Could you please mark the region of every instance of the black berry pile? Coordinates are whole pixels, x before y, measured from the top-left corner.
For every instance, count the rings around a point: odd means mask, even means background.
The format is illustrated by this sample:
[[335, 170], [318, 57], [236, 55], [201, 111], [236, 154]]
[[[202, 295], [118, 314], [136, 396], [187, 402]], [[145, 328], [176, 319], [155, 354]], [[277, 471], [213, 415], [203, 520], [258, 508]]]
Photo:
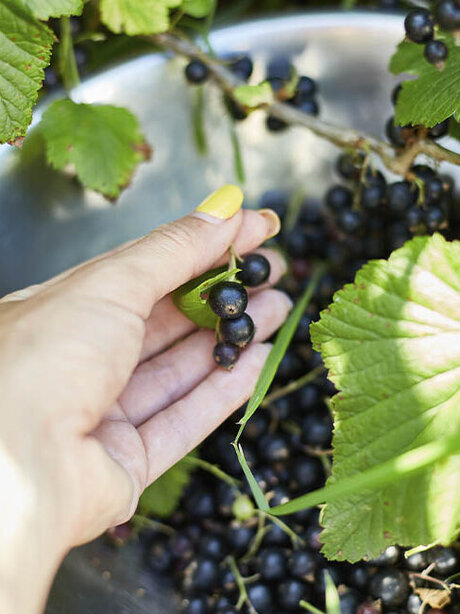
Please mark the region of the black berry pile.
[[248, 302], [248, 296], [245, 286], [254, 287], [261, 285], [268, 279], [270, 272], [270, 263], [262, 254], [250, 254], [237, 263], [240, 270], [237, 274], [237, 281], [226, 281], [218, 283], [211, 288], [208, 298], [209, 305], [219, 319], [217, 331], [218, 342], [214, 348], [213, 355], [215, 361], [218, 365], [227, 369], [232, 369], [239, 357], [241, 349], [250, 343], [255, 333], [255, 328], [252, 318], [245, 312]]
[[438, 28], [447, 32], [458, 32], [460, 29], [460, 4], [459, 0], [438, 0], [434, 5], [434, 9], [431, 11], [426, 8], [415, 8], [407, 14], [404, 24], [407, 38], [413, 42], [424, 45], [424, 53], [426, 60], [441, 70], [444, 66], [448, 56], [448, 48], [445, 42], [440, 38], [436, 38]]
[[[182, 603], [177, 607], [182, 614], [284, 614], [305, 612], [299, 604], [303, 599], [325, 612], [324, 571], [328, 572], [339, 590], [341, 614], [460, 614], [460, 597], [448, 579], [460, 572], [460, 543], [450, 547], [437, 547], [408, 556], [397, 546], [388, 547], [376, 559], [352, 564], [327, 561], [321, 553], [321, 529], [318, 509], [303, 511], [282, 519], [289, 525], [291, 532], [257, 515], [241, 467], [231, 445], [236, 433], [235, 424], [245, 411], [243, 407], [200, 446], [201, 457], [238, 481], [234, 486], [203, 470], [194, 472], [178, 509], [166, 522], [175, 530], [173, 536], [150, 530], [142, 534], [147, 567], [174, 577]], [[310, 383], [293, 387], [288, 394], [283, 388], [322, 364], [320, 355], [313, 350], [309, 337], [309, 325], [330, 302], [335, 291], [353, 279], [358, 269], [369, 259], [386, 258], [413, 236], [440, 232], [448, 238], [460, 237], [460, 217], [455, 207], [453, 180], [427, 165], [415, 164], [404, 177], [389, 180], [365, 151], [345, 151], [337, 157], [335, 175], [322, 200], [306, 198], [295, 216], [291, 215], [293, 199], [285, 191], [274, 189], [262, 194], [259, 207], [275, 209], [283, 222], [283, 232], [274, 240], [289, 260], [289, 272], [280, 285], [295, 301], [310, 281], [313, 260], [328, 260], [329, 272], [323, 275], [283, 358], [266, 401], [247, 423], [241, 441], [251, 472], [273, 507], [324, 485], [330, 468], [333, 423], [328, 407], [335, 388], [322, 371]], [[214, 285], [209, 294], [209, 304], [220, 320], [214, 356], [218, 364], [230, 369], [254, 333], [254, 326], [246, 311], [248, 297], [246, 289], [264, 283], [270, 274], [268, 260], [252, 253], [237, 265], [241, 269], [235, 280]], [[400, 149], [421, 136], [435, 139], [445, 135], [445, 123], [428, 130], [421, 127], [397, 127], [391, 118], [387, 126], [388, 139]], [[290, 64], [284, 61], [269, 66], [268, 76], [275, 91], [282, 91], [290, 77]], [[428, 26], [434, 21], [423, 15], [407, 22], [424, 42], [434, 40]], [[296, 99], [309, 100], [314, 109], [315, 83], [303, 76], [297, 83]], [[233, 65], [245, 80], [252, 72], [252, 63], [243, 58]], [[272, 119], [266, 121], [271, 130], [283, 129]], [[439, 11], [449, 3], [439, 2], [435, 14], [440, 24]], [[399, 85], [392, 94], [395, 102], [401, 90]], [[439, 590], [427, 598], [427, 589]], [[441, 594], [442, 582], [450, 589]]]

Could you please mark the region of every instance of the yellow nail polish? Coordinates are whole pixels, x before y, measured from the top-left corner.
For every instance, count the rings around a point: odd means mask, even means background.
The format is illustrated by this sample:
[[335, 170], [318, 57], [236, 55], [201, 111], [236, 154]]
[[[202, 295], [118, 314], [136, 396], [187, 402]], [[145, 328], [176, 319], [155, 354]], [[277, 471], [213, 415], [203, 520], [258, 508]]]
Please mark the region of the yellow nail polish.
[[261, 209], [257, 212], [264, 217], [268, 224], [268, 230], [266, 238], [268, 239], [273, 237], [277, 235], [281, 228], [281, 221], [279, 217], [276, 212], [271, 209]]
[[207, 214], [215, 218], [222, 220], [228, 219], [234, 216], [241, 207], [243, 202], [244, 195], [241, 189], [235, 185], [227, 184], [218, 189], [211, 194], [196, 208], [196, 212]]

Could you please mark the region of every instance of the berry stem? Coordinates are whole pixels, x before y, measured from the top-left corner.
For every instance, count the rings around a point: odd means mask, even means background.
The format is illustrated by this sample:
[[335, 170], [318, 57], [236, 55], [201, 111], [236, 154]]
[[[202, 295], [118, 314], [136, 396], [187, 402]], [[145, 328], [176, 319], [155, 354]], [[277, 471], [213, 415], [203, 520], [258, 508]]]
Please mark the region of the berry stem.
[[217, 478], [238, 490], [238, 488], [241, 484], [241, 482], [235, 478], [232, 477], [223, 471], [219, 466], [206, 461], [200, 458], [195, 456], [188, 455], [182, 460], [187, 463], [193, 466], [204, 470], [213, 475]]
[[272, 522], [285, 532], [290, 538], [294, 547], [306, 545], [305, 544], [304, 540], [300, 537], [285, 523], [278, 518], [274, 516], [269, 513], [262, 510], [258, 510], [257, 513]]
[[248, 607], [250, 614], [257, 614], [249, 599], [245, 584], [245, 580], [241, 574], [234, 557], [230, 555], [227, 559], [228, 565], [235, 578], [237, 585], [239, 593], [238, 601], [236, 607], [237, 610], [240, 610], [245, 603]]
[[276, 390], [265, 397], [261, 404], [261, 408], [266, 408], [275, 401], [298, 390], [307, 384], [316, 380], [317, 378], [326, 368], [322, 365], [318, 365], [314, 369], [298, 379], [288, 383], [288, 384]]
[[[306, 114], [283, 102], [275, 102], [264, 107], [269, 114], [289, 124], [303, 126], [319, 136], [341, 148], [363, 150], [376, 154], [382, 161], [388, 170], [399, 175], [406, 175], [415, 159], [419, 154], [424, 154], [439, 162], [449, 162], [460, 166], [460, 155], [427, 139], [420, 139], [399, 153], [389, 144], [375, 137], [356, 130], [337, 126], [311, 115]], [[207, 65], [214, 80], [227, 94], [231, 95], [234, 89], [244, 83], [237, 77], [218, 59], [211, 57], [191, 41], [185, 37], [176, 33], [163, 33], [149, 36], [149, 40], [156, 45], [182, 56], [199, 59]]]

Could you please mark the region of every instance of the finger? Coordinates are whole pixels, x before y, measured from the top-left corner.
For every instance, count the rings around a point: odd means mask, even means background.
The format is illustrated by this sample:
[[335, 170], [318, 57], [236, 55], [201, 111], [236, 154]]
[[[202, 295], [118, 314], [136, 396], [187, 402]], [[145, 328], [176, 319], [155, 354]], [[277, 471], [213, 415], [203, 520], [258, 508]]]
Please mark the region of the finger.
[[[165, 352], [140, 365], [135, 371], [119, 401], [128, 419], [136, 426], [143, 423], [154, 414], [175, 402], [187, 394], [210, 374], [216, 367], [211, 353], [216, 342], [214, 332], [209, 330], [200, 330]], [[255, 322], [256, 330], [254, 341], [259, 342], [268, 339], [283, 322], [292, 306], [290, 299], [282, 292], [271, 289], [267, 289], [251, 297], [247, 310]]]
[[214, 430], [248, 399], [254, 388], [257, 378], [270, 350], [270, 344], [254, 344], [244, 352], [233, 370], [229, 372], [216, 368], [201, 384], [185, 397], [167, 409], [158, 413], [139, 427], [138, 431], [144, 443], [148, 461], [148, 483], [153, 481], [199, 444], [202, 440]]
[[[172, 223], [159, 227], [146, 237], [127, 249], [76, 272], [60, 283], [68, 287], [69, 283], [75, 292], [112, 302], [126, 310], [139, 316], [145, 320], [156, 302], [183, 283], [197, 276], [207, 270], [227, 251], [237, 235], [242, 222], [242, 215], [240, 211], [242, 200], [242, 191], [234, 186], [225, 186], [212, 195], [193, 213]], [[268, 235], [267, 216], [256, 214], [259, 226], [263, 228], [263, 234]]]
[[[140, 363], [169, 347], [178, 340], [193, 332], [196, 328], [194, 324], [179, 311], [172, 301], [170, 296], [167, 296], [156, 305], [146, 322], [146, 331], [140, 361]], [[269, 260], [271, 269], [269, 280], [261, 287], [247, 290], [252, 295], [271, 285], [275, 285], [285, 273], [287, 268], [286, 262], [279, 252], [269, 249], [260, 248], [256, 251], [261, 253]], [[250, 212], [246, 212], [239, 236], [245, 233], [245, 242], [239, 241], [243, 249], [241, 253], [252, 252], [260, 238], [244, 230], [247, 226], [246, 221], [252, 221], [245, 216]]]

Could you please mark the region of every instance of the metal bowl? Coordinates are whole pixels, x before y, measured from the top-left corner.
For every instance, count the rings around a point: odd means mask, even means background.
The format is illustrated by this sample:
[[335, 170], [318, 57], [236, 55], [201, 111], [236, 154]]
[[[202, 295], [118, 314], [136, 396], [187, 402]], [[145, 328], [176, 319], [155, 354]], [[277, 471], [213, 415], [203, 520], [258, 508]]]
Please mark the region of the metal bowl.
[[[10, 147], [0, 148], [0, 295], [46, 278], [189, 211], [208, 193], [223, 183], [235, 181], [230, 136], [230, 122], [223, 114], [220, 93], [212, 87], [207, 95], [206, 127], [210, 151], [207, 157], [197, 156], [193, 142], [190, 118], [193, 89], [184, 84], [182, 59], [166, 60], [164, 56], [153, 54], [125, 63], [87, 80], [73, 93], [76, 100], [126, 105], [139, 116], [145, 134], [156, 151], [151, 162], [141, 165], [132, 183], [116, 204], [111, 204], [96, 193], [82, 189], [74, 180], [51, 170], [39, 159], [21, 163], [19, 154]], [[219, 54], [249, 51], [256, 62], [254, 79], [262, 79], [266, 62], [273, 55], [290, 55], [299, 72], [317, 78], [320, 90], [321, 117], [334, 123], [360, 128], [379, 135], [391, 111], [390, 94], [395, 79], [387, 73], [388, 60], [403, 33], [402, 18], [395, 15], [357, 12], [304, 14], [280, 18], [258, 20], [214, 31], [211, 42]], [[115, 552], [98, 541], [72, 552], [61, 568], [48, 605], [48, 614], [142, 614], [167, 614], [177, 610], [168, 582], [153, 578], [142, 570], [135, 545]], [[237, 128], [241, 141], [247, 178], [245, 189], [248, 203], [252, 205], [264, 189], [284, 187], [291, 189], [302, 187], [307, 194], [320, 196], [331, 179], [336, 149], [301, 128], [293, 128], [280, 135], [267, 134], [261, 112], [254, 114]]]

